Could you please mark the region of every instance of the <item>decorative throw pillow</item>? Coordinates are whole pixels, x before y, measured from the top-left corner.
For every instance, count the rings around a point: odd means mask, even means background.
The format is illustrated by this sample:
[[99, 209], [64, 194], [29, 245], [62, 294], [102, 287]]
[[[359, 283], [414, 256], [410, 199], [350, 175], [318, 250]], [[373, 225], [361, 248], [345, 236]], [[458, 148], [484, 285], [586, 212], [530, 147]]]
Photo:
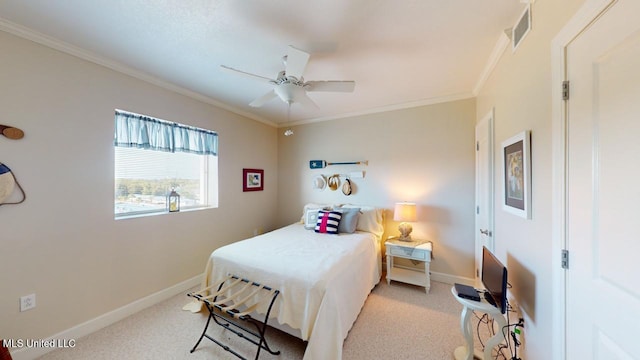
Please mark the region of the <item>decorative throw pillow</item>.
[[[316, 211], [319, 210], [332, 210], [332, 205], [328, 204], [308, 203], [304, 205], [303, 210], [303, 211], [300, 222], [305, 225], [305, 220], [307, 212], [307, 210], [311, 209]], [[314, 221], [312, 228], [316, 225]]]
[[334, 234], [338, 234], [338, 229], [340, 221], [342, 216], [340, 212], [335, 211], [331, 211], [319, 210], [318, 213], [318, 219], [315, 228], [315, 232], [320, 233]]
[[317, 223], [318, 217], [318, 211], [323, 209], [319, 208], [308, 208], [310, 209], [306, 209], [305, 208], [303, 220], [304, 218], [304, 225], [305, 229], [311, 230], [314, 229]]
[[341, 208], [336, 211], [340, 211], [342, 215], [338, 229], [338, 233], [355, 233], [357, 225], [360, 214], [360, 208]]

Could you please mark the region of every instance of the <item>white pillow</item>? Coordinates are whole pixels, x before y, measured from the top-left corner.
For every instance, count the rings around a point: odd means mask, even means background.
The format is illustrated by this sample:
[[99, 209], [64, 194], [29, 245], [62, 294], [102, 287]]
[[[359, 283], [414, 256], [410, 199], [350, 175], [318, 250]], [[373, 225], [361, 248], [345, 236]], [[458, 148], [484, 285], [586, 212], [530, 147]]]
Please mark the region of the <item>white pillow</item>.
[[340, 207], [345, 208], [360, 208], [361, 213], [358, 219], [356, 230], [360, 231], [371, 232], [379, 238], [381, 238], [384, 232], [383, 219], [383, 210], [370, 206], [365, 206], [345, 204]]
[[301, 223], [305, 226], [306, 229], [314, 229], [316, 224], [318, 210], [331, 210], [332, 206], [329, 204], [308, 203], [304, 205], [301, 219]]

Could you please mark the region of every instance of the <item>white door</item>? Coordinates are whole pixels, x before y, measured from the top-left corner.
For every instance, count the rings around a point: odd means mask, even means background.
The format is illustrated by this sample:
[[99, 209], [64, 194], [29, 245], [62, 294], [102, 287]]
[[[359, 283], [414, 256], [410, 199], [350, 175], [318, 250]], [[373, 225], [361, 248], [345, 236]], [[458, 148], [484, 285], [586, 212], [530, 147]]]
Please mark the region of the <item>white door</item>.
[[567, 140], [567, 246], [570, 256], [566, 280], [566, 359], [640, 359], [638, 340], [640, 332], [640, 271], [637, 264], [640, 253], [640, 145], [640, 21], [636, 18], [640, 13], [640, 0], [618, 0], [567, 46], [567, 77], [570, 82], [570, 97], [567, 104], [568, 113]]
[[475, 268], [476, 286], [480, 287], [479, 281], [482, 257], [482, 247], [485, 246], [493, 252], [493, 222], [494, 218], [493, 195], [493, 116], [493, 110], [476, 125], [476, 186], [475, 249]]

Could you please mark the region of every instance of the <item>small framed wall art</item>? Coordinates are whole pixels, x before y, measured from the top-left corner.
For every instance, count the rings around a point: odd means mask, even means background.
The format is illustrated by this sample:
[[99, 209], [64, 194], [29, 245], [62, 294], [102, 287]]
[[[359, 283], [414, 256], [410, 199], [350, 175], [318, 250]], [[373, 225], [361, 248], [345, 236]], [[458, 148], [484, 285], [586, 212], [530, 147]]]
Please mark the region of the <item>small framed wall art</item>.
[[508, 212], [527, 219], [531, 219], [531, 166], [530, 143], [530, 131], [524, 131], [506, 140], [502, 143], [503, 153], [504, 184], [504, 196], [503, 209]]
[[252, 191], [262, 191], [264, 188], [264, 170], [260, 169], [249, 169], [245, 168], [243, 171], [243, 192]]

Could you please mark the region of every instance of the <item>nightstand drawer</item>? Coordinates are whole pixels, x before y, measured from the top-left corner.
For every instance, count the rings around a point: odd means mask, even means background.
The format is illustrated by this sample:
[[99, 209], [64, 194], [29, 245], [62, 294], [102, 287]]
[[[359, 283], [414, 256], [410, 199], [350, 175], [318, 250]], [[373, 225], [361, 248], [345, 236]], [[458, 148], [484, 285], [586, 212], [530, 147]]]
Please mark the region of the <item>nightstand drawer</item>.
[[[431, 261], [432, 243], [424, 240], [402, 241], [396, 238], [390, 237], [385, 242], [386, 251], [387, 283], [390, 284], [392, 280], [425, 287], [426, 294], [430, 292], [430, 274], [429, 270]], [[402, 259], [409, 259], [421, 262], [423, 269], [402, 264], [402, 262], [396, 263], [395, 258]], [[418, 265], [417, 262], [412, 265]]]
[[403, 247], [399, 246], [391, 246], [389, 249], [390, 254], [396, 256], [406, 257], [411, 258], [415, 260], [421, 260], [426, 261], [428, 253], [427, 251], [423, 249]]

